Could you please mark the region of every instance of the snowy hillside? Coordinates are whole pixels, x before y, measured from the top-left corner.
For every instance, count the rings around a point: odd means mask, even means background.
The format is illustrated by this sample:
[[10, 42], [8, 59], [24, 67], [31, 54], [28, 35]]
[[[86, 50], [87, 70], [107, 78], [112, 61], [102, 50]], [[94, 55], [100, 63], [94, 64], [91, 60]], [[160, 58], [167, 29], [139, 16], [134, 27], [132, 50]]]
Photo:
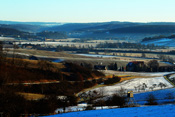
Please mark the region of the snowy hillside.
[[169, 79], [174, 79], [175, 78], [175, 74], [171, 74], [173, 75], [170, 75]]
[[139, 107], [125, 108], [111, 109], [97, 110], [85, 111], [75, 112], [60, 114], [48, 116], [49, 117], [116, 117], [114, 116], [119, 117], [156, 117], [154, 116], [163, 117], [174, 117], [175, 115], [175, 105], [163, 105], [159, 106], [153, 106]]
[[157, 103], [160, 104], [164, 103], [168, 102], [166, 103], [171, 102], [175, 102], [175, 98], [174, 100], [175, 94], [175, 88], [169, 88], [171, 89], [166, 89], [154, 91], [147, 92], [134, 94], [135, 100], [136, 100], [138, 104], [145, 104], [147, 99], [150, 94], [152, 94], [155, 98]]
[[[169, 89], [165, 89], [154, 91], [147, 92], [134, 94], [134, 99], [136, 104], [141, 105], [145, 105], [147, 102], [147, 100], [150, 94], [152, 94], [155, 98], [155, 102], [158, 102], [156, 103], [161, 104], [174, 103], [175, 101], [174, 96], [175, 98], [175, 88], [171, 88]], [[78, 104], [77, 106], [70, 106], [65, 108], [65, 112], [70, 112], [83, 111], [86, 109], [87, 105], [86, 103], [82, 104]], [[105, 109], [109, 109], [116, 108], [119, 106], [103, 106], [102, 108], [100, 107], [94, 107], [94, 110]], [[62, 113], [64, 112], [63, 109], [64, 108], [57, 108], [59, 109], [55, 110], [55, 113], [61, 112]]]
[[[159, 104], [164, 104], [171, 103], [175, 102], [175, 88], [171, 88], [173, 87], [168, 81], [164, 79], [163, 75], [168, 74], [170, 73], [135, 73], [140, 76], [141, 76], [141, 78], [137, 78], [125, 81], [122, 82], [112, 86], [108, 86], [97, 88], [90, 91], [93, 92], [93, 90], [99, 91], [99, 92], [103, 91], [104, 96], [110, 96], [115, 93], [116, 93], [121, 90], [121, 87], [126, 92], [131, 90], [134, 91], [134, 97], [135, 103], [141, 105], [145, 105], [147, 102], [148, 97], [151, 93], [155, 98], [155, 102]], [[50, 116], [48, 117], [55, 117], [59, 116], [64, 117], [82, 117], [97, 116], [104, 117], [108, 116], [111, 117], [115, 116], [120, 117], [131, 116], [129, 117], [139, 116], [148, 117], [146, 116], [152, 117], [157, 115], [160, 117], [169, 116], [167, 117], [175, 116], [175, 105], [163, 105], [161, 106], [147, 106], [141, 107], [125, 108], [109, 109], [112, 108], [107, 106], [102, 109], [97, 107], [96, 110], [86, 111], [82, 111], [86, 108], [85, 107], [75, 106], [69, 107], [68, 106], [67, 111], [79, 111], [77, 112], [73, 112], [61, 114]], [[62, 108], [55, 110], [58, 111], [63, 112]], [[133, 72], [129, 73], [132, 74], [132, 73]], [[145, 76], [145, 78], [142, 77]]]
[[106, 96], [111, 95], [116, 93], [122, 89], [124, 89], [125, 93], [128, 91], [132, 91], [131, 90], [135, 93], [137, 93], [149, 91], [162, 89], [166, 88], [170, 88], [173, 87], [167, 80], [166, 81], [162, 75], [161, 77], [145, 78], [137, 78], [125, 81], [112, 86], [107, 86], [99, 88], [94, 89], [91, 91], [97, 90], [95, 91], [99, 91], [103, 90], [103, 94]]
[[175, 39], [161, 38], [163, 39], [159, 39], [147, 41], [142, 42], [142, 44], [147, 44], [145, 45], [149, 44], [152, 44], [160, 46], [165, 46], [174, 47], [175, 45]]

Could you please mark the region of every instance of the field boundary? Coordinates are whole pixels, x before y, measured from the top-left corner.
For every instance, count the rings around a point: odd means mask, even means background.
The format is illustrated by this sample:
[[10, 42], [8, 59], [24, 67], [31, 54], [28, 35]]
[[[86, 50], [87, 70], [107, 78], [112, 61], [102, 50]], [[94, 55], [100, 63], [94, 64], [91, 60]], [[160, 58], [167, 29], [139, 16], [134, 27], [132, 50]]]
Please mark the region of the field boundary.
[[175, 84], [170, 81], [167, 77], [167, 76], [171, 74], [167, 74], [163, 76], [165, 79], [166, 80], [172, 85], [173, 85], [174, 88], [175, 86]]

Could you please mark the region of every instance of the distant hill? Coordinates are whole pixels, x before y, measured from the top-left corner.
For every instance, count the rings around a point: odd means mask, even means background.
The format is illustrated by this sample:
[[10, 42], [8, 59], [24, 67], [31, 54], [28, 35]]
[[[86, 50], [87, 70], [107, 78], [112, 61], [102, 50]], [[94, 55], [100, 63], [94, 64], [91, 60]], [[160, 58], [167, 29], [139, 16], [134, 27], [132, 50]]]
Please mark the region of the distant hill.
[[9, 28], [4, 28], [0, 27], [0, 35], [21, 35], [23, 32], [20, 31], [15, 29]]
[[128, 41], [133, 40], [137, 41], [142, 39], [146, 37], [151, 37], [161, 35], [161, 34], [166, 35], [170, 35], [174, 33], [175, 33], [175, 23], [173, 22], [152, 22], [148, 23], [130, 22], [120, 22], [116, 21], [108, 22], [85, 23], [66, 23], [46, 22], [22, 22], [4, 21], [0, 21], [0, 27], [3, 28], [8, 28], [26, 32], [35, 33], [46, 31], [51, 32], [59, 32], [67, 34], [68, 37], [75, 38], [95, 38], [99, 39], [100, 38], [114, 38], [128, 40]]
[[[7, 27], [12, 27], [12, 25], [8, 26], [9, 25], [2, 27], [0, 25], [0, 36], [8, 37], [12, 37], [16, 38], [20, 37], [20, 38], [28, 40], [30, 38], [34, 39], [38, 39], [42, 40], [44, 38], [48, 38], [57, 39], [61, 38], [61, 39], [65, 38], [63, 39], [67, 38], [67, 37], [66, 33], [60, 32], [53, 32], [45, 31], [36, 33], [32, 33], [21, 31], [13, 28], [9, 28]], [[25, 26], [20, 26], [22, 27], [16, 27], [19, 28], [24, 28], [24, 30], [26, 30]], [[4, 28], [5, 27], [7, 28]], [[32, 30], [32, 27], [31, 28]]]
[[[165, 32], [164, 28], [165, 29], [168, 28], [168, 29], [173, 27], [174, 29], [175, 23], [158, 22], [156, 23], [141, 23], [125, 22], [121, 22], [113, 21], [115, 22], [111, 22], [93, 23], [69, 23], [57, 26], [49, 27], [45, 28], [45, 30], [52, 31], [69, 31], [67, 32], [73, 31], [82, 32], [86, 31], [90, 32], [99, 31], [108, 31], [108, 30], [112, 32], [118, 31], [123, 33], [124, 32], [128, 33], [137, 32], [135, 33], [139, 32], [143, 33], [148, 32], [147, 30], [153, 31], [159, 29], [157, 32], [160, 32], [160, 27], [161, 28], [163, 29], [161, 32]], [[132, 30], [132, 32], [130, 31], [128, 30]]]
[[75, 31], [81, 32], [82, 31], [110, 31], [111, 33], [115, 32], [126, 33], [147, 33], [167, 32], [171, 32], [174, 31], [175, 25], [175, 23], [171, 22], [153, 22], [149, 23], [129, 22], [120, 22], [116, 21], [108, 22], [87, 23], [65, 23], [47, 22], [24, 22], [6, 21], [1, 21], [0, 19], [0, 25], [1, 27], [14, 28], [20, 30], [27, 30], [42, 31], [46, 30], [49, 31], [62, 31], [66, 32]]
[[45, 28], [45, 26], [36, 25], [22, 24], [9, 24], [11, 25], [7, 24], [0, 24], [0, 27], [4, 28], [8, 28], [11, 29], [9, 28], [14, 29], [21, 31], [30, 32], [39, 32], [43, 29], [41, 28]]
[[49, 27], [45, 28], [45, 30], [52, 31], [64, 31], [68, 32], [73, 31], [77, 31], [85, 28], [89, 28], [90, 27], [103, 25], [103, 23], [69, 23], [65, 24], [57, 26]]
[[141, 25], [143, 23], [139, 23], [125, 22], [119, 22], [116, 21], [112, 22], [101, 22], [97, 23], [99, 22], [95, 23], [69, 23], [57, 26], [50, 27], [46, 28], [46, 30], [53, 31], [69, 31], [67, 32], [75, 31], [80, 32], [89, 31], [87, 32], [92, 31], [107, 30], [119, 28], [126, 27]]
[[130, 39], [135, 39], [135, 40], [139, 39], [139, 40], [147, 36], [156, 36], [162, 34], [169, 35], [175, 33], [175, 23], [170, 23], [172, 22], [167, 23], [162, 22], [152, 23], [141, 23], [123, 22], [106, 22], [102, 23], [69, 23], [57, 26], [49, 27], [44, 28], [44, 30], [53, 31], [62, 31], [70, 33], [69, 37], [86, 38], [84, 37], [91, 38], [126, 38], [127, 40], [128, 36]]
[[62, 25], [62, 23], [50, 22], [24, 22], [10, 21], [1, 21], [0, 19], [0, 27], [9, 28], [17, 29], [18, 30], [28, 32], [39, 32], [45, 30], [46, 26], [48, 28], [53, 26]]
[[105, 30], [116, 29], [126, 27], [137, 26], [142, 24], [143, 23], [138, 23], [124, 22], [108, 22], [106, 23], [102, 23], [101, 25], [97, 25], [96, 27], [96, 25], [91, 27], [80, 29], [78, 30], [81, 31], [101, 31]]
[[139, 26], [135, 26], [120, 28], [109, 30], [110, 33], [151, 33], [149, 34], [156, 33], [175, 33], [175, 25], [143, 25]]
[[0, 24], [5, 24], [9, 25], [14, 24], [21, 24], [34, 25], [38, 25], [51, 26], [58, 25], [62, 25], [62, 23], [54, 22], [27, 22], [13, 21], [4, 21], [0, 20]]

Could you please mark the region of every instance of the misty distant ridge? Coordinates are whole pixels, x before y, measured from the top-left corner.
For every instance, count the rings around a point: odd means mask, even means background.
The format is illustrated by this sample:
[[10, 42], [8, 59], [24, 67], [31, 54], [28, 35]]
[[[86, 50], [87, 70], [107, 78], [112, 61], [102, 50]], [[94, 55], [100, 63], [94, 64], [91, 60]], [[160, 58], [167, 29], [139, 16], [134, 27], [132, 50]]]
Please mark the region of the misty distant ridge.
[[57, 25], [61, 25], [65, 23], [51, 22], [27, 22], [13, 21], [4, 21], [0, 20], [0, 24], [6, 24], [10, 25], [13, 24], [20, 24], [33, 25], [44, 25], [49, 26], [52, 25], [50, 26]]
[[[57, 32], [61, 32], [62, 33], [67, 34], [67, 37], [74, 38], [94, 38], [98, 39], [111, 38], [116, 38], [123, 39], [129, 41], [131, 40], [136, 42], [141, 41], [146, 37], [152, 37], [162, 35], [169, 36], [173, 34], [175, 34], [175, 22], [150, 22], [146, 23], [138, 22], [121, 22], [117, 21], [105, 22], [83, 23], [69, 23], [49, 22], [26, 22], [6, 21], [1, 21], [0, 19], [0, 28], [3, 30], [5, 27], [5, 30], [9, 30], [13, 29], [24, 32], [37, 33], [45, 31]], [[2, 36], [1, 32], [0, 33]]]
[[32, 31], [32, 28], [34, 28], [33, 32], [48, 31], [55, 31], [74, 32], [92, 32], [93, 34], [106, 33], [106, 32], [113, 33], [155, 33], [174, 33], [175, 27], [175, 22], [151, 22], [147, 23], [131, 22], [121, 22], [117, 21], [105, 22], [84, 23], [68, 23], [50, 22], [27, 22], [9, 21], [4, 21], [0, 20], [0, 27], [11, 28], [16, 29], [22, 31]]
[[117, 21], [103, 22], [94, 22], [80, 23], [69, 22], [65, 23], [61, 22], [28, 22], [14, 21], [10, 21], [0, 20], [0, 24], [23, 24], [38, 25], [55, 25], [70, 24], [100, 24], [111, 23], [112, 24], [113, 23], [118, 24], [116, 23], [120, 24], [135, 23], [139, 24], [143, 24], [158, 25], [175, 25], [175, 22], [149, 22], [145, 23], [141, 22], [135, 22], [123, 21], [125, 22], [121, 21]]

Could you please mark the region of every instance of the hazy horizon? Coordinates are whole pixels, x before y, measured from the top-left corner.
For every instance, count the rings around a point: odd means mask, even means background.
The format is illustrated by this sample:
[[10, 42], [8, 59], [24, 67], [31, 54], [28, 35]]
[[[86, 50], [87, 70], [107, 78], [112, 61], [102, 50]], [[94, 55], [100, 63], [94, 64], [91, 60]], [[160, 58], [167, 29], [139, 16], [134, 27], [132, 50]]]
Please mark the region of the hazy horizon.
[[48, 0], [12, 0], [14, 1], [8, 0], [2, 0], [1, 3], [0, 12], [1, 16], [0, 20], [5, 21], [31, 22], [49, 22], [72, 23], [84, 23], [107, 22], [115, 21], [126, 22], [141, 22], [145, 23], [150, 22], [175, 22], [175, 15], [174, 17], [175, 6], [174, 8], [175, 1], [171, 0], [162, 1], [158, 0], [102, 0]]
[[173, 22], [166, 21], [168, 22], [164, 21], [160, 22], [162, 21], [153, 22], [141, 22], [127, 21], [105, 21], [97, 22], [99, 21], [89, 22], [59, 22], [45, 21], [19, 21], [5, 20], [0, 20], [0, 21], [5, 22], [13, 22], [26, 23], [64, 23], [62, 24], [66, 23], [64, 24], [69, 23], [100, 23], [113, 22], [119, 22], [123, 23], [121, 22], [125, 23], [123, 22], [136, 23], [175, 23], [175, 21]]

